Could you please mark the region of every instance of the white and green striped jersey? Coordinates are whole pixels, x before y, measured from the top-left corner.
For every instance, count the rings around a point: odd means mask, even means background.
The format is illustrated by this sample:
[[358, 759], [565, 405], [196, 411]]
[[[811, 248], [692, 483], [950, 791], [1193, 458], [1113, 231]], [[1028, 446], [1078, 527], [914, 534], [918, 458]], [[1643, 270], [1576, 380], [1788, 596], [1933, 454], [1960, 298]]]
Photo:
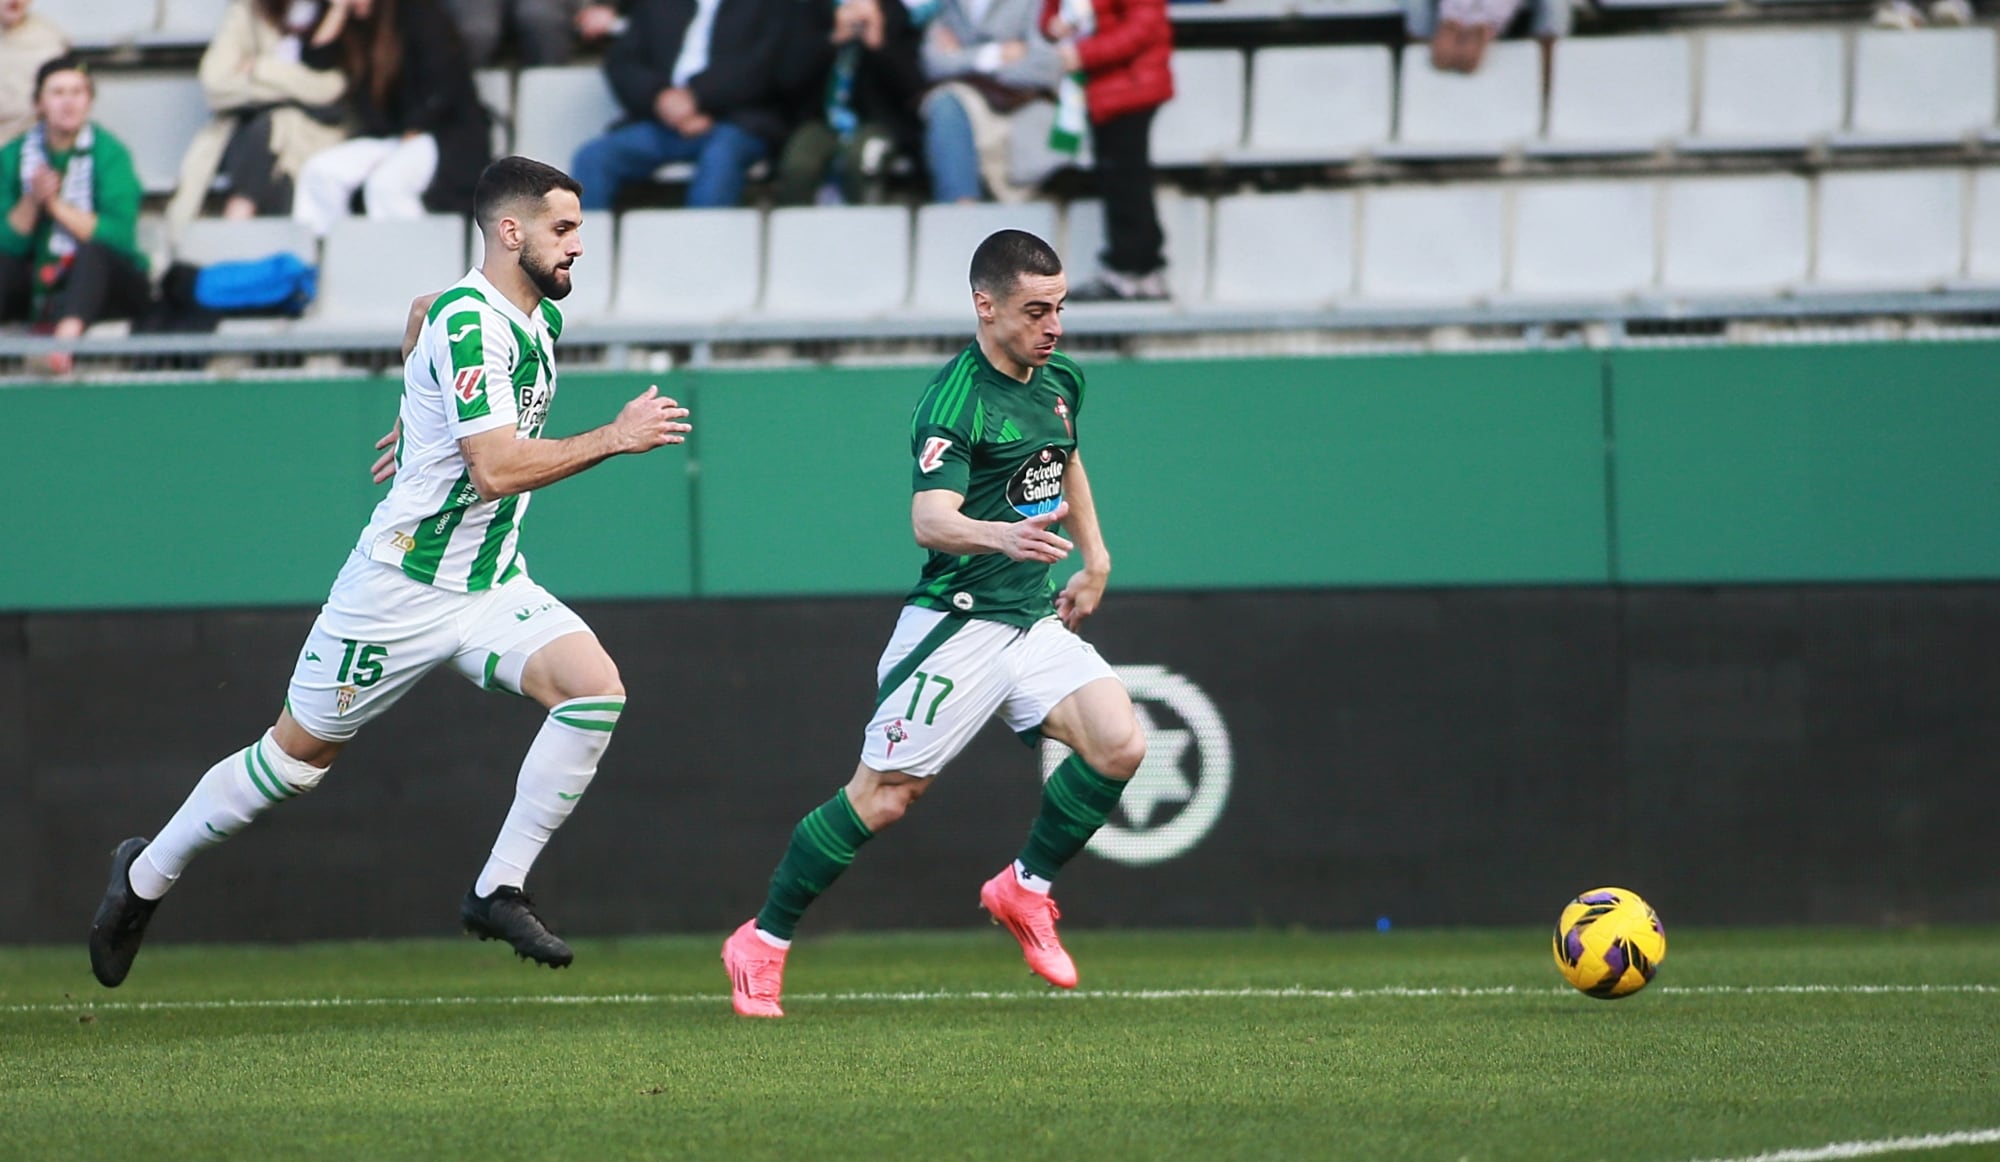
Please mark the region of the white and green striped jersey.
[[531, 498], [528, 492], [491, 501], [478, 498], [458, 440], [501, 427], [513, 427], [517, 438], [540, 437], [556, 384], [552, 350], [563, 323], [556, 304], [545, 299], [533, 317], [523, 314], [476, 269], [435, 299], [405, 369], [396, 477], [363, 533], [359, 550], [373, 559], [397, 566], [412, 579], [455, 592], [480, 592], [504, 581], [522, 568], [517, 548], [520, 528]]

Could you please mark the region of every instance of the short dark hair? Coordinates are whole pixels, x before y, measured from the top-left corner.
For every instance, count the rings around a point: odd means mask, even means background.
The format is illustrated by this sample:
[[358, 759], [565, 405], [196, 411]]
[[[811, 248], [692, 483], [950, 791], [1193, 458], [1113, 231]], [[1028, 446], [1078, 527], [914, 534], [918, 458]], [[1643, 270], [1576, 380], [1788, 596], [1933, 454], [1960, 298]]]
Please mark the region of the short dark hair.
[[1003, 229], [988, 236], [975, 250], [970, 267], [970, 282], [973, 289], [995, 296], [1004, 296], [1012, 291], [1023, 275], [1051, 276], [1063, 273], [1062, 263], [1054, 248], [1040, 238], [1028, 232], [1014, 229]]
[[507, 156], [494, 161], [481, 173], [476, 186], [474, 198], [474, 217], [483, 229], [495, 223], [508, 207], [524, 201], [541, 202], [552, 190], [563, 189], [581, 197], [582, 187], [575, 179], [555, 167], [520, 156]]
[[39, 101], [45, 83], [50, 76], [60, 72], [75, 71], [84, 74], [94, 95], [94, 80], [86, 63], [76, 55], [66, 54], [47, 60], [37, 69], [34, 90], [34, 100]]

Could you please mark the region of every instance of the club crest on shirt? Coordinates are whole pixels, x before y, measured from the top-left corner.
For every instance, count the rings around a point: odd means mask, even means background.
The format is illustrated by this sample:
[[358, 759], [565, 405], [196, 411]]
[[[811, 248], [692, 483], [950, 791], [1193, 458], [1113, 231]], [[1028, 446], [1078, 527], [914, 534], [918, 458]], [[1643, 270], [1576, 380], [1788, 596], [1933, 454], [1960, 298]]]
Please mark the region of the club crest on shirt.
[[892, 754], [896, 745], [907, 740], [908, 736], [907, 732], [903, 729], [902, 720], [899, 718], [886, 726], [884, 732], [889, 745], [885, 754]]
[[1007, 483], [1006, 494], [1009, 504], [1023, 516], [1038, 516], [1053, 511], [1063, 500], [1063, 480], [1069, 454], [1061, 448], [1044, 447], [1026, 458]]

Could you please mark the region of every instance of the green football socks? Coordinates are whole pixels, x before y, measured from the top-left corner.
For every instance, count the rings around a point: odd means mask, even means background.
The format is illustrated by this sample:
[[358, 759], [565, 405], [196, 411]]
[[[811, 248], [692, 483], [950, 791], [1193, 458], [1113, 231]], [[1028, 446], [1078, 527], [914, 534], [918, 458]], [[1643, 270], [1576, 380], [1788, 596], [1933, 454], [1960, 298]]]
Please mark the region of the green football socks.
[[1074, 753], [1062, 763], [1044, 784], [1041, 808], [1026, 843], [1017, 857], [1022, 868], [1032, 875], [1053, 881], [1058, 870], [1084, 848], [1090, 838], [1104, 823], [1126, 787], [1126, 781], [1109, 779], [1091, 768]]
[[785, 855], [773, 875], [766, 903], [757, 915], [757, 928], [769, 935], [787, 941], [793, 938], [795, 926], [806, 909], [851, 864], [860, 846], [873, 836], [849, 802], [843, 789], [802, 819], [795, 828]]

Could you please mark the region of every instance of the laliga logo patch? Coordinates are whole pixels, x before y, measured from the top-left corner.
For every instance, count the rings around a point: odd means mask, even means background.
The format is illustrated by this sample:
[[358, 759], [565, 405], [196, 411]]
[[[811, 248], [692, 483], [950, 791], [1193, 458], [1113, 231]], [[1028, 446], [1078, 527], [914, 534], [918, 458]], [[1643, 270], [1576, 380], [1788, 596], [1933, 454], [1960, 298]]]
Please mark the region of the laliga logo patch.
[[1060, 448], [1044, 447], [1027, 458], [1008, 481], [1006, 493], [1009, 504], [1023, 516], [1039, 516], [1053, 511], [1063, 500], [1063, 478], [1069, 454]]
[[[1212, 830], [1225, 808], [1233, 775], [1233, 755], [1227, 727], [1211, 699], [1191, 680], [1155, 664], [1114, 667], [1128, 690], [1148, 744], [1145, 758], [1120, 798], [1119, 811], [1091, 838], [1087, 849], [1100, 857], [1129, 866], [1144, 866], [1174, 859], [1190, 851]], [[1045, 782], [1070, 754], [1070, 748], [1051, 740], [1042, 744], [1042, 777]]]
[[918, 459], [919, 469], [927, 475], [942, 465], [944, 453], [953, 445], [951, 440], [939, 437], [931, 437], [926, 440]]
[[454, 381], [455, 394], [462, 402], [470, 404], [476, 399], [485, 374], [485, 368], [468, 368], [459, 372]]

